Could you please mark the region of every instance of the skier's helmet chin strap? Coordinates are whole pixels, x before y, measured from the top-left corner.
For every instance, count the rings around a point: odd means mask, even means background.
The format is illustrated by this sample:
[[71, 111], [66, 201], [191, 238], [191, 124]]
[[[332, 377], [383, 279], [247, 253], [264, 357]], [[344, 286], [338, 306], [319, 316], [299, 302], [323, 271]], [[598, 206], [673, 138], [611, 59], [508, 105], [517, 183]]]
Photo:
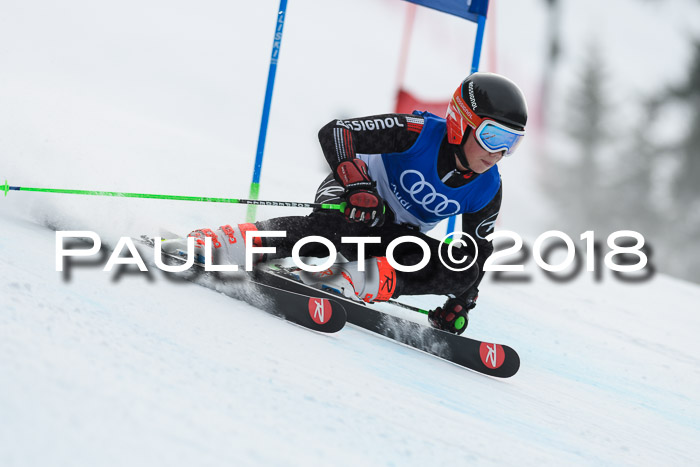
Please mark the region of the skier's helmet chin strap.
[[462, 165], [467, 169], [471, 170], [470, 166], [467, 159], [464, 149], [464, 145], [471, 131], [471, 127], [467, 127], [465, 131], [461, 142], [457, 145], [453, 145], [455, 148], [455, 154]]

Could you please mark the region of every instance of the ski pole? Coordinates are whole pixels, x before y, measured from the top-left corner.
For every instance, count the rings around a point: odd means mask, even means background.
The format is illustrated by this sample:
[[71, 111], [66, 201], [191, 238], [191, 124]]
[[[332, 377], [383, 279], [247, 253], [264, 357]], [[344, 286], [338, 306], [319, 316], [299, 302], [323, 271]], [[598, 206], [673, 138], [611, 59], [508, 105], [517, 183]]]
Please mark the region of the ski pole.
[[429, 311], [398, 301], [391, 299], [388, 302], [396, 306], [416, 312], [427, 315], [429, 314]]
[[256, 200], [250, 199], [222, 198], [187, 196], [155, 194], [102, 191], [98, 191], [67, 189], [43, 188], [30, 187], [10, 186], [6, 180], [4, 185], [0, 185], [0, 191], [3, 191], [6, 197], [9, 191], [19, 191], [52, 193], [115, 197], [136, 198], [163, 199], [171, 200], [205, 202], [257, 205], [289, 207], [315, 208], [345, 211], [345, 203], [336, 204], [320, 203], [310, 203], [287, 201]]

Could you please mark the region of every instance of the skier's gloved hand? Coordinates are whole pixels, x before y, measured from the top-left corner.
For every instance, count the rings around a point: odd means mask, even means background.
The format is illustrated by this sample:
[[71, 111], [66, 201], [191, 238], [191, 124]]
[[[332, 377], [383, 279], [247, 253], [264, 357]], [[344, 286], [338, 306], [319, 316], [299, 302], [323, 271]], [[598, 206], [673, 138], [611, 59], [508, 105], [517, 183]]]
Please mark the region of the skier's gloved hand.
[[346, 205], [343, 212], [349, 221], [367, 223], [374, 227], [383, 225], [385, 214], [384, 202], [376, 190], [376, 183], [370, 179], [365, 162], [359, 159], [352, 159], [340, 163], [335, 170], [335, 177], [345, 188], [345, 199]]
[[462, 334], [468, 325], [468, 312], [476, 306], [475, 300], [467, 300], [458, 297], [454, 298], [449, 298], [443, 306], [430, 311], [428, 315], [429, 323], [435, 328], [455, 334]]
[[383, 225], [385, 216], [384, 203], [383, 199], [379, 196], [375, 188], [372, 187], [368, 189], [359, 188], [347, 190], [345, 195], [346, 205], [344, 211], [345, 216], [352, 222], [361, 222], [370, 224], [373, 228]]

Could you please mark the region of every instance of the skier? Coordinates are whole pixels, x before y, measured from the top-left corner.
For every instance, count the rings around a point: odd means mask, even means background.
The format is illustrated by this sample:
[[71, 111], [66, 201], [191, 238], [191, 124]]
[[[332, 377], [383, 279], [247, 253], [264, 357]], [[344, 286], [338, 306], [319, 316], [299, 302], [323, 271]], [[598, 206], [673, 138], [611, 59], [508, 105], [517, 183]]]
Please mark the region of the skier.
[[[523, 93], [512, 81], [498, 74], [479, 72], [467, 77], [455, 91], [444, 119], [429, 113], [416, 111], [411, 114], [385, 114], [330, 122], [319, 131], [319, 142], [332, 173], [318, 187], [315, 203], [347, 203], [344, 211], [319, 209], [306, 216], [281, 217], [255, 223], [196, 230], [189, 235], [197, 238], [197, 247], [201, 253], [204, 237], [212, 237], [214, 263], [244, 265], [245, 231], [286, 231], [286, 236], [257, 238], [257, 245], [276, 248], [276, 254], [257, 259], [262, 260], [290, 256], [295, 243], [306, 236], [315, 235], [329, 239], [347, 262], [338, 262], [325, 272], [299, 274], [305, 282], [322, 283], [348, 296], [369, 302], [384, 301], [403, 295], [442, 294], [449, 296], [445, 304], [429, 312], [429, 322], [433, 327], [457, 334], [464, 332], [468, 322], [468, 311], [475, 307], [484, 264], [494, 248], [485, 238], [492, 230], [500, 208], [502, 192], [500, 175], [496, 165], [503, 157], [513, 154], [525, 133], [527, 108]], [[458, 248], [464, 251], [449, 268], [440, 260], [439, 251], [442, 247], [442, 260], [448, 259], [445, 244], [426, 235], [439, 221], [461, 213], [462, 231], [474, 238], [478, 247], [475, 264], [464, 271], [459, 271], [475, 257], [474, 248]], [[421, 269], [412, 273], [396, 270], [387, 262], [387, 248], [391, 241], [406, 235], [421, 238], [430, 247], [430, 261]], [[405, 242], [393, 249], [393, 259], [405, 266], [416, 265], [425, 257], [421, 245]], [[341, 237], [380, 237], [380, 243], [366, 243], [362, 272], [358, 257], [358, 244], [342, 242]], [[307, 243], [299, 253], [305, 257], [326, 257], [330, 252], [321, 243]], [[187, 248], [184, 238], [163, 242], [163, 251], [184, 253]]]

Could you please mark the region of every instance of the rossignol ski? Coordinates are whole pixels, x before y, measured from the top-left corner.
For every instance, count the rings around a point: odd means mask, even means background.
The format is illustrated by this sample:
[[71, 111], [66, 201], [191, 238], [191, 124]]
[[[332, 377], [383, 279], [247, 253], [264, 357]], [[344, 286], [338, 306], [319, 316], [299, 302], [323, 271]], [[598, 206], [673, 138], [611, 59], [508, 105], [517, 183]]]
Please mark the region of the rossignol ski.
[[416, 349], [433, 355], [458, 365], [491, 376], [505, 378], [515, 375], [520, 367], [520, 358], [516, 351], [509, 346], [481, 341], [463, 336], [459, 336], [387, 314], [361, 302], [352, 300], [340, 295], [330, 289], [319, 289], [303, 283], [292, 273], [282, 268], [267, 265], [263, 265], [257, 269], [256, 281], [272, 285], [279, 288], [304, 294], [315, 293], [327, 298], [334, 298], [341, 303], [345, 309], [349, 323]]
[[[458, 336], [382, 312], [363, 302], [351, 300], [330, 289], [317, 288], [304, 283], [292, 272], [284, 268], [261, 263], [256, 269], [252, 278], [247, 279], [253, 287], [259, 287], [259, 294], [264, 294], [266, 290], [281, 297], [279, 305], [284, 311], [283, 318], [310, 328], [323, 331], [308, 324], [311, 307], [305, 308], [301, 305], [310, 303], [309, 300], [323, 300], [332, 307], [334, 317], [337, 309], [342, 310], [342, 319], [354, 325], [399, 343], [438, 357], [462, 367], [494, 377], [507, 378], [517, 373], [520, 365], [519, 354], [509, 346], [482, 341], [463, 336]], [[195, 263], [194, 272], [186, 279], [251, 303], [247, 298], [229, 293], [222, 289], [221, 279], [215, 273], [205, 272], [200, 263]], [[186, 258], [162, 253], [164, 260], [176, 264], [183, 264]], [[299, 304], [292, 306], [290, 301], [285, 300], [282, 291], [307, 299], [298, 299]], [[280, 315], [273, 308], [278, 305], [275, 301], [267, 302], [266, 311]], [[143, 235], [141, 242], [153, 248], [153, 240]], [[254, 306], [262, 307], [252, 302]], [[240, 284], [237, 290], [241, 290]], [[299, 311], [303, 307], [303, 313]]]
[[[347, 317], [345, 309], [335, 297], [321, 296], [321, 293], [303, 293], [282, 289], [270, 284], [251, 281], [245, 276], [229, 277], [224, 273], [208, 272], [199, 267], [193, 268], [181, 277], [189, 281], [222, 293], [233, 298], [244, 301], [262, 310], [291, 322], [313, 330], [328, 333], [333, 333], [342, 329], [346, 323]], [[186, 259], [162, 253], [164, 264], [179, 265], [184, 263]], [[152, 248], [154, 247], [153, 239], [143, 235], [138, 242]]]

